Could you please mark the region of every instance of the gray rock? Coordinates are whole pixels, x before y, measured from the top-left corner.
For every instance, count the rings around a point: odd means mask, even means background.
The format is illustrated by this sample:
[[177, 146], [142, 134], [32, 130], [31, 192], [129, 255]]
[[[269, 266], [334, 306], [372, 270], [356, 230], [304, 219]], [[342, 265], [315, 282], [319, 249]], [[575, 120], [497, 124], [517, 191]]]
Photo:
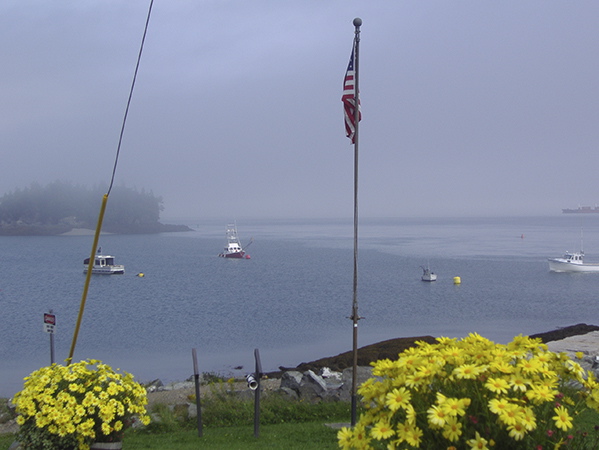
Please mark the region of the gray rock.
[[312, 402], [318, 402], [324, 398], [327, 390], [326, 383], [323, 378], [316, 374], [311, 370], [309, 370], [303, 374], [299, 389], [299, 394], [301, 399]]
[[278, 392], [280, 392], [283, 396], [283, 397], [288, 399], [289, 400], [295, 401], [299, 400], [299, 395], [298, 391], [295, 390], [287, 387], [282, 386], [279, 390]]
[[[342, 373], [342, 378], [343, 384], [339, 390], [339, 396], [340, 400], [345, 401], [351, 401], [351, 396], [353, 373], [353, 368], [346, 368]], [[364, 382], [372, 377], [372, 367], [368, 366], [357, 366], [357, 385], [358, 387]]]
[[152, 392], [156, 391], [163, 386], [162, 380], [156, 379], [146, 385], [146, 388], [147, 392]]
[[158, 390], [178, 390], [182, 389], [193, 388], [195, 385], [195, 383], [190, 381], [184, 381], [182, 382], [177, 382], [171, 383], [168, 385], [164, 386]]
[[303, 374], [298, 371], [287, 371], [282, 374], [280, 385], [281, 388], [287, 388], [293, 390], [297, 393], [299, 393], [300, 384], [302, 380]]

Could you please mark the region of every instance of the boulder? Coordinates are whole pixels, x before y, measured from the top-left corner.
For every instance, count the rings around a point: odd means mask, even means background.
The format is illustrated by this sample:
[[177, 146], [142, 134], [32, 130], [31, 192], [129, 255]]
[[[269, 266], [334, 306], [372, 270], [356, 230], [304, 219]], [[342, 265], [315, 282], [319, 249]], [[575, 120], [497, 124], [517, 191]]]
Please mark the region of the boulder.
[[327, 388], [325, 380], [320, 376], [316, 374], [310, 369], [303, 374], [299, 389], [299, 394], [301, 399], [313, 402], [317, 402], [321, 400], [326, 396]]
[[302, 373], [298, 371], [291, 370], [283, 373], [281, 377], [280, 388], [290, 389], [294, 391], [299, 395], [299, 390], [303, 375]]

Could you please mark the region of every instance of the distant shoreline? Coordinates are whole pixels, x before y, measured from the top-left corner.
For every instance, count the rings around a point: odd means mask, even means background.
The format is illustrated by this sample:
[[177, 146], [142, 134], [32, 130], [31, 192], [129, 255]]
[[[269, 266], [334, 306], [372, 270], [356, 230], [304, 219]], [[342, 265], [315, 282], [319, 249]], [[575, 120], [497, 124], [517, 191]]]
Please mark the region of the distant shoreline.
[[[21, 224], [17, 225], [8, 225], [0, 226], [0, 236], [86, 236], [95, 234], [95, 229], [67, 226], [69, 225], [28, 225]], [[179, 232], [194, 231], [186, 225], [176, 225], [157, 223], [152, 224], [130, 225], [125, 225], [118, 227], [113, 226], [107, 227], [110, 231], [101, 231], [102, 235], [115, 234], [156, 234], [164, 232]]]
[[[95, 230], [91, 229], [83, 228], [73, 228], [73, 229], [67, 232], [59, 234], [62, 236], [90, 236], [95, 234]], [[115, 234], [113, 233], [101, 231], [101, 235], [106, 235]]]

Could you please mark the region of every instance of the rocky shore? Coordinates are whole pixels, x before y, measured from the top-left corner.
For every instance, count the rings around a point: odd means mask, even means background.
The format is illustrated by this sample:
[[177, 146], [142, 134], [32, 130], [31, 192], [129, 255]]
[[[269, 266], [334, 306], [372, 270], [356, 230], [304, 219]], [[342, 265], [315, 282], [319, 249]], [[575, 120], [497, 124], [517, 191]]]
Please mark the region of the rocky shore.
[[[350, 399], [349, 387], [351, 382], [353, 359], [353, 352], [349, 351], [337, 355], [299, 364], [295, 367], [279, 367], [279, 371], [267, 373], [261, 381], [261, 389], [266, 392], [282, 390], [291, 398], [302, 398], [308, 401], [316, 401], [332, 399], [346, 401]], [[582, 364], [588, 370], [594, 369], [595, 360], [599, 355], [599, 326], [583, 324], [577, 324], [530, 336], [541, 339], [554, 352], [568, 352], [573, 359], [575, 353], [580, 351], [586, 354]], [[436, 342], [434, 336], [421, 336], [391, 339], [359, 348], [358, 353], [358, 384], [370, 378], [370, 363], [385, 358], [394, 359], [402, 352], [419, 341], [430, 343]], [[190, 380], [163, 386], [158, 379], [155, 386], [149, 388], [148, 399], [150, 404], [163, 403], [172, 405], [187, 402], [195, 393], [194, 381]], [[229, 389], [236, 392], [248, 391], [245, 381], [237, 381], [228, 385]], [[210, 395], [210, 387], [201, 387], [201, 396]]]
[[[307, 401], [336, 400], [349, 401], [352, 370], [353, 353], [350, 351], [334, 356], [302, 363], [295, 367], [280, 367], [278, 371], [265, 374], [260, 383], [261, 389], [266, 395], [270, 392], [278, 391], [292, 399], [300, 398]], [[579, 361], [585, 369], [595, 371], [599, 376], [599, 326], [583, 324], [577, 324], [530, 336], [541, 340], [548, 345], [550, 351], [568, 353], [573, 359], [576, 352], [583, 352], [583, 358]], [[370, 363], [380, 359], [388, 358], [393, 359], [399, 354], [419, 341], [434, 343], [436, 339], [431, 336], [397, 338], [362, 347], [358, 350], [358, 384], [371, 377]], [[191, 400], [195, 394], [195, 385], [193, 377], [186, 381], [164, 385], [157, 379], [148, 386], [148, 397], [149, 405], [160, 403], [169, 405], [173, 407], [187, 405], [191, 412], [195, 407]], [[16, 432], [17, 426], [8, 414], [0, 412], [0, 434]], [[226, 388], [241, 395], [248, 395], [252, 392], [248, 388], [244, 379], [226, 383]], [[201, 396], [211, 395], [213, 387], [203, 385], [200, 390]]]

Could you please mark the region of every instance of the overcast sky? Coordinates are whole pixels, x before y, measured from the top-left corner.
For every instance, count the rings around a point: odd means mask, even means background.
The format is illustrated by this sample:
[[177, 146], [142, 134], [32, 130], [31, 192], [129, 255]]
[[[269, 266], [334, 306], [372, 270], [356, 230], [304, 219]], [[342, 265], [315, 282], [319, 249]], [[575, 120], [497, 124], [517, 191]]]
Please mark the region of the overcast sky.
[[[479, 1], [229, 0], [155, 0], [114, 183], [151, 191], [164, 198], [164, 217], [253, 218], [353, 216], [353, 146], [345, 135], [341, 93], [354, 33], [353, 18], [361, 17], [360, 80], [362, 115], [359, 143], [359, 217], [386, 217], [560, 214], [561, 208], [599, 204], [599, 1], [587, 0], [572, 2], [539, 0], [488, 2]], [[44, 185], [56, 180], [88, 184], [109, 183], [122, 121], [150, 0], [4, 0], [0, 5], [0, 102], [0, 195], [36, 182]]]

